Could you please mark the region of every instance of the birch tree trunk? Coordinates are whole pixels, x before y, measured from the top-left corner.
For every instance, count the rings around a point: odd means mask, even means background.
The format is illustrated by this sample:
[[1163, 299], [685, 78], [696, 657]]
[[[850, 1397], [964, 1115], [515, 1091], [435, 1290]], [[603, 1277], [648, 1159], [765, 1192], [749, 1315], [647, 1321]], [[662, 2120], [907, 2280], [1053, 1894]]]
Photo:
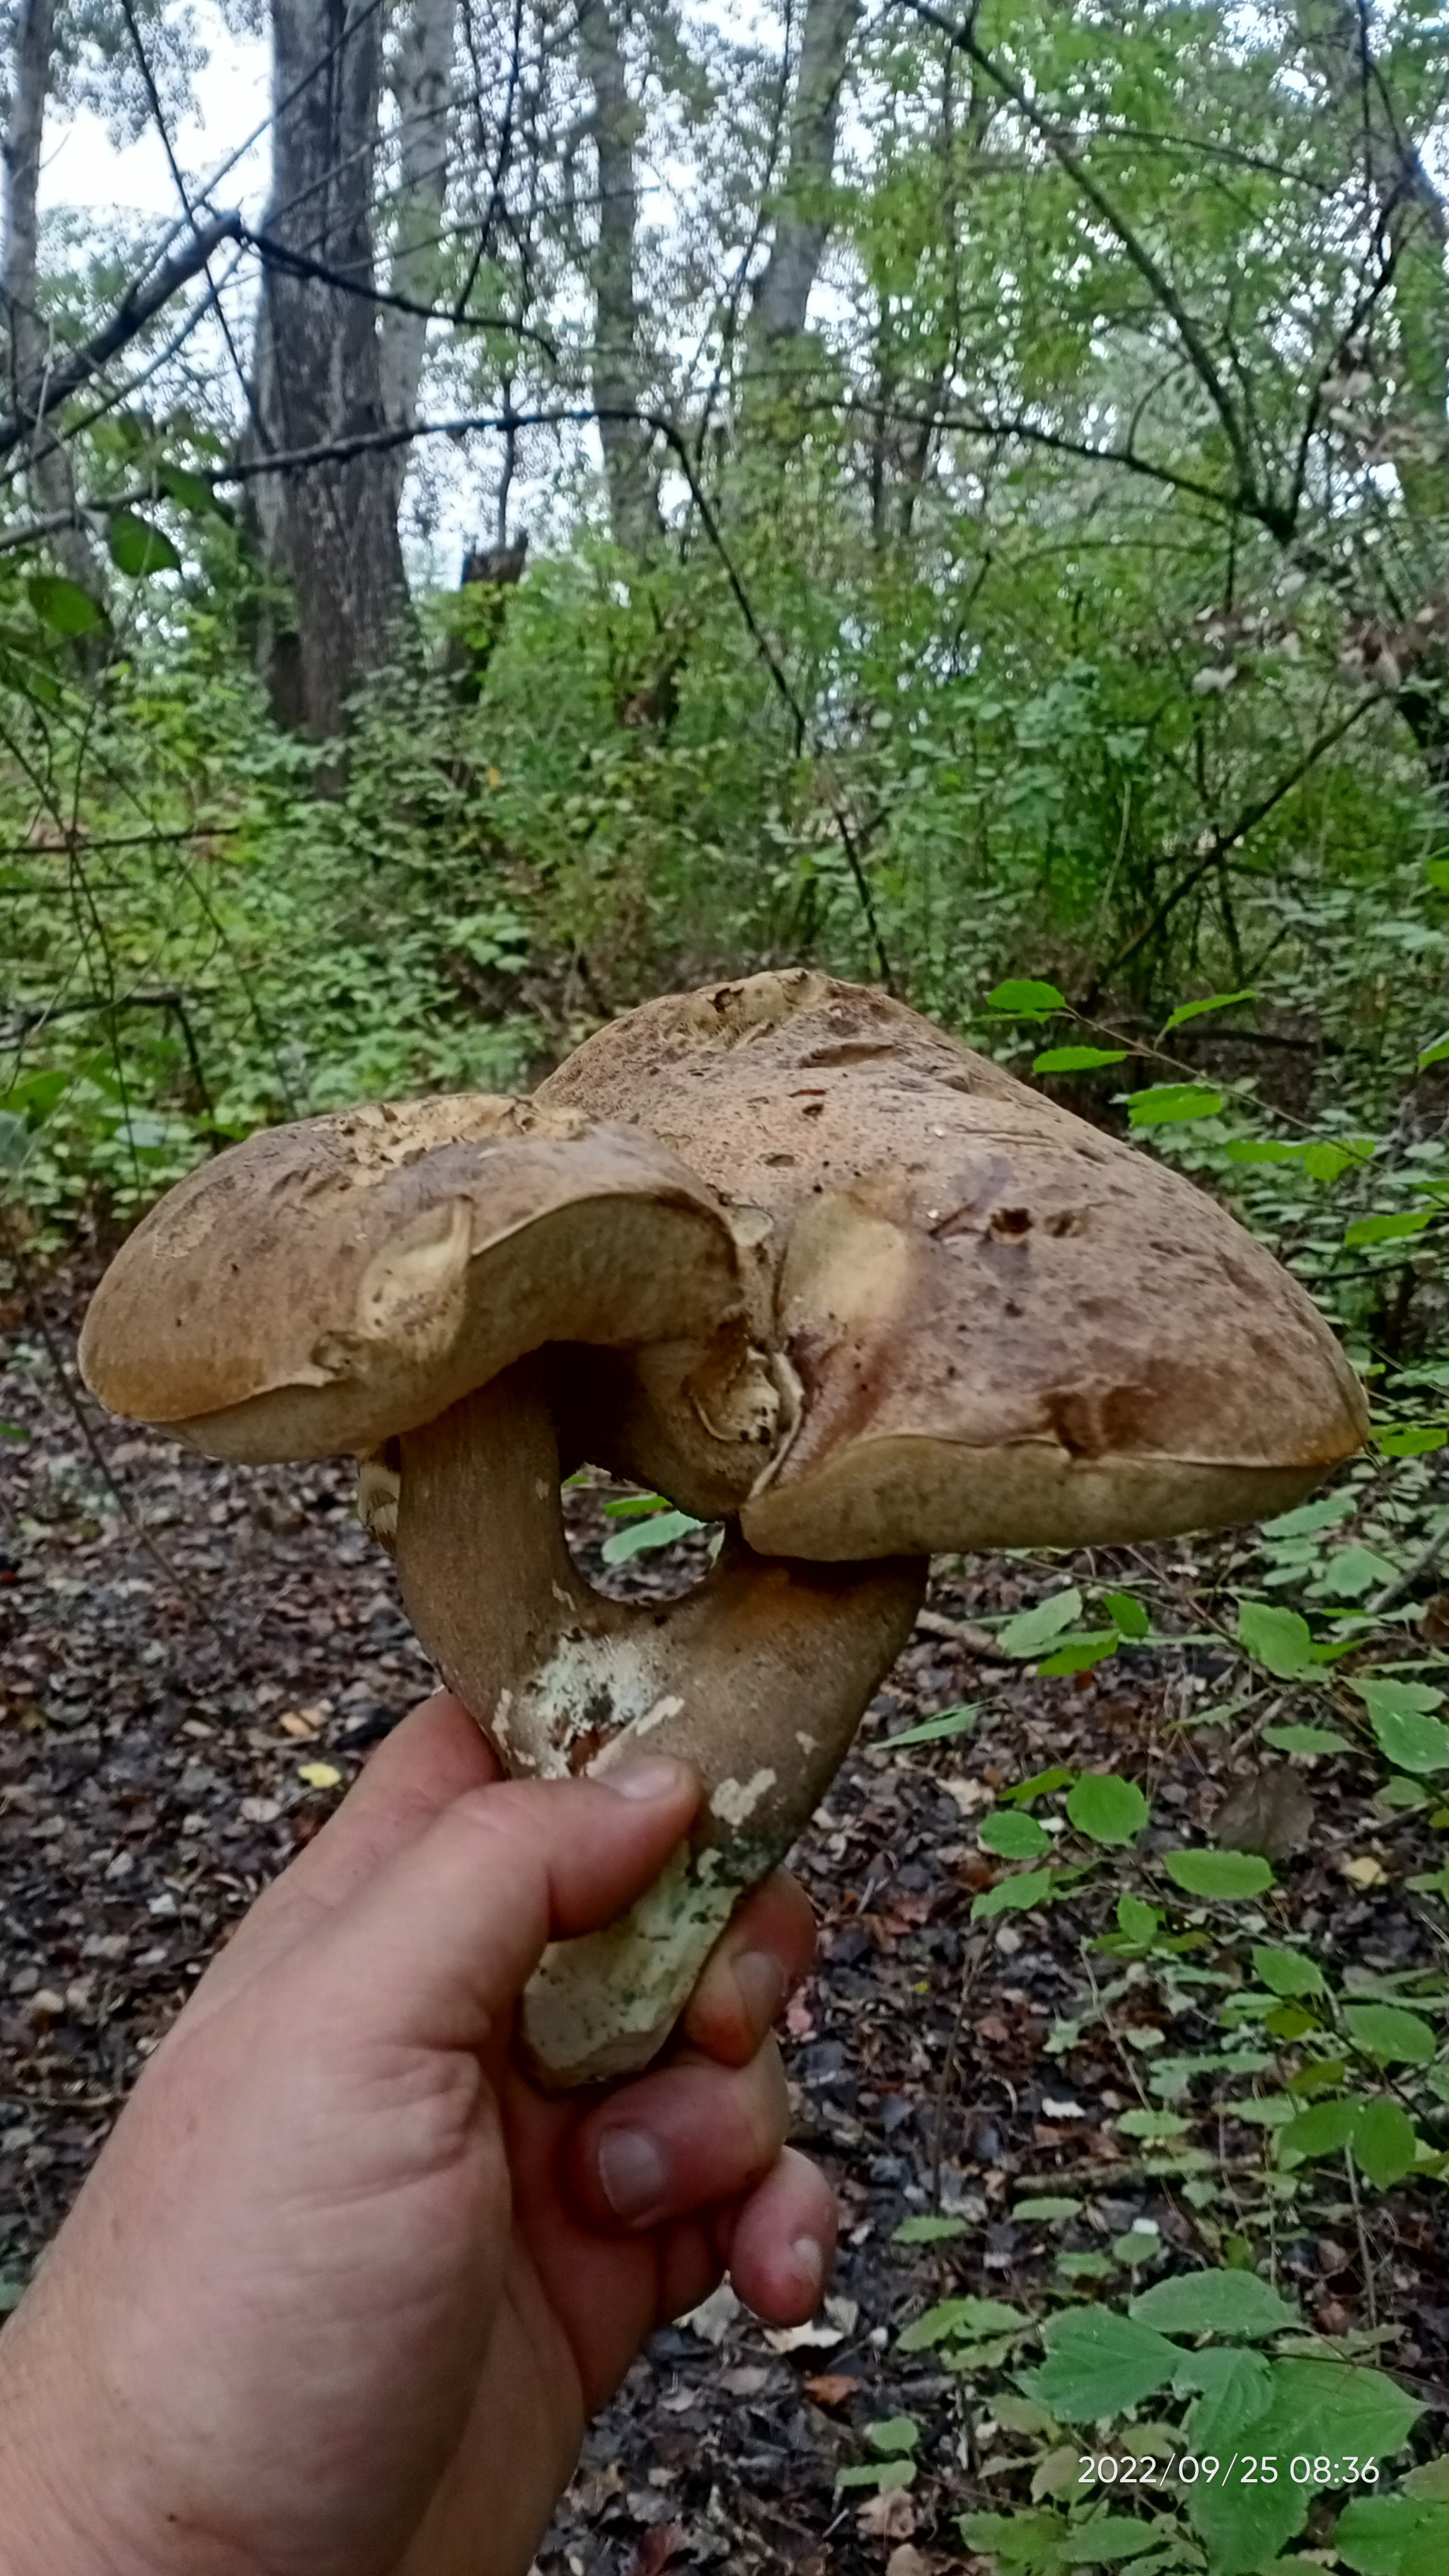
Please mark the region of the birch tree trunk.
[[[54, 0], [17, 0], [10, 84], [10, 114], [4, 138], [4, 239], [0, 262], [0, 296], [3, 300], [10, 407], [19, 412], [41, 392], [47, 365], [48, 334], [36, 308], [38, 280], [38, 192], [46, 108], [50, 90], [55, 41]], [[69, 456], [54, 427], [41, 420], [27, 444], [29, 478], [36, 512], [48, 517], [74, 511], [76, 497]], [[65, 573], [101, 603], [107, 591], [103, 571], [86, 529], [77, 523], [52, 537], [53, 552]]]
[[585, 0], [579, 27], [580, 60], [591, 93], [598, 190], [597, 231], [590, 262], [595, 311], [592, 394], [597, 409], [614, 539], [622, 549], [642, 559], [658, 547], [663, 535], [651, 434], [634, 416], [646, 398], [647, 379], [642, 355], [636, 270], [638, 222], [636, 149], [644, 120], [629, 91], [616, 0]]
[[850, 46], [861, 17], [861, 0], [806, 0], [785, 170], [769, 254], [754, 291], [750, 317], [757, 346], [766, 349], [798, 336], [805, 329], [809, 300], [828, 243], [832, 220], [831, 201], [842, 92]]
[[[453, 62], [459, 0], [415, 0], [399, 42], [391, 86], [397, 111], [399, 169], [390, 286], [419, 306], [436, 303], [444, 269], [440, 237], [448, 182]], [[389, 422], [412, 427], [426, 352], [428, 324], [421, 314], [389, 308], [382, 313], [380, 358], [382, 403]], [[401, 499], [409, 452], [402, 446], [392, 462], [395, 503]]]
[[[379, 433], [386, 425], [373, 265], [373, 185], [381, 78], [380, 11], [346, 0], [272, 0], [274, 132], [272, 195], [264, 230], [273, 251], [265, 270], [255, 387], [258, 449], [282, 457]], [[283, 722], [319, 741], [338, 732], [350, 693], [387, 660], [408, 605], [396, 514], [396, 466], [389, 453], [364, 451], [257, 478], [256, 514], [269, 567], [290, 589], [292, 620], [278, 619], [263, 647], [274, 707]], [[299, 273], [286, 265], [289, 252], [308, 265]]]

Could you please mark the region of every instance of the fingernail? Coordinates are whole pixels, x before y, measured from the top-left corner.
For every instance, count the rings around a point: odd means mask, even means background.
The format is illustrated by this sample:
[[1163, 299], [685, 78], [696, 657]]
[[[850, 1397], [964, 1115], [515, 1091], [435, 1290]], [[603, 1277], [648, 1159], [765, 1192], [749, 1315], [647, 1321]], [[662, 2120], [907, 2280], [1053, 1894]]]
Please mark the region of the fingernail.
[[750, 2026], [765, 2031], [772, 2025], [784, 1999], [786, 1979], [782, 1964], [773, 1954], [760, 1950], [752, 1950], [739, 1955], [734, 1964], [734, 1972]]
[[825, 2251], [819, 2240], [803, 2235], [792, 2242], [791, 2252], [798, 2271], [817, 2299], [823, 2289], [826, 2271]]
[[617, 1766], [597, 1775], [605, 1786], [624, 1798], [637, 1801], [660, 1801], [678, 1794], [684, 1773], [684, 1764], [669, 1757], [653, 1756], [623, 1761]]
[[668, 2179], [666, 2161], [656, 2141], [646, 2132], [622, 2126], [609, 2126], [603, 2133], [596, 2150], [597, 2170], [602, 2190], [617, 2218], [633, 2223], [642, 2221], [663, 2205]]

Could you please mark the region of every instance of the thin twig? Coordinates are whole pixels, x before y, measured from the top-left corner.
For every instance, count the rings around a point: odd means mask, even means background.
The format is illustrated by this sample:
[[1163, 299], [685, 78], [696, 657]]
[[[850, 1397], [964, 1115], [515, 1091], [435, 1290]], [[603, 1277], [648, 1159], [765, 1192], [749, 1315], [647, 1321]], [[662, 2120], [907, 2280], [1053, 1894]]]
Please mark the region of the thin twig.
[[989, 1944], [986, 1935], [978, 1934], [970, 1938], [964, 1946], [961, 1984], [950, 2038], [937, 2089], [931, 2163], [930, 2206], [933, 2212], [939, 2211], [946, 2113], [955, 2070], [958, 2046], [966, 2008], [988, 1954]]

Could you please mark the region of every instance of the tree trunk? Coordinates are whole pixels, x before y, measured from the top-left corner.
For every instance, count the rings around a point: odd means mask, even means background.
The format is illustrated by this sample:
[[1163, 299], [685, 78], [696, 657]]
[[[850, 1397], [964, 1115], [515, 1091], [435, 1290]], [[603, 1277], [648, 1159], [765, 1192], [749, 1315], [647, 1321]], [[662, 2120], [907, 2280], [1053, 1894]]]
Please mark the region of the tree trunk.
[[[19, 414], [40, 394], [47, 368], [48, 334], [36, 308], [38, 281], [38, 192], [45, 114], [51, 81], [55, 37], [53, 0], [18, 0], [11, 67], [9, 123], [4, 138], [4, 243], [0, 266], [0, 295], [4, 308], [11, 408]], [[49, 517], [74, 510], [76, 498], [69, 457], [54, 424], [42, 420], [27, 443], [30, 482], [37, 514]], [[103, 603], [105, 578], [86, 529], [80, 524], [58, 532], [50, 541], [64, 573]]]
[[[1362, 617], [1352, 644], [1364, 678], [1387, 690], [1421, 754], [1426, 778], [1442, 813], [1449, 804], [1449, 647], [1444, 592], [1444, 529], [1449, 520], [1449, 467], [1445, 467], [1446, 403], [1449, 399], [1449, 283], [1444, 266], [1449, 243], [1449, 212], [1410, 133], [1402, 126], [1371, 50], [1371, 23], [1350, 0], [1298, 0], [1296, 21], [1300, 42], [1348, 133], [1393, 256], [1393, 316], [1398, 342], [1393, 427], [1404, 433], [1395, 447], [1395, 471], [1419, 549], [1417, 572], [1422, 612], [1386, 621], [1381, 613]], [[1350, 404], [1365, 347], [1342, 352], [1337, 390]], [[1367, 388], [1373, 375], [1366, 370], [1357, 381]]]
[[[265, 235], [275, 252], [265, 272], [255, 391], [258, 450], [279, 457], [379, 432], [385, 424], [380, 348], [373, 284], [372, 197], [381, 71], [380, 12], [365, 9], [350, 19], [346, 0], [273, 0], [274, 179]], [[256, 512], [268, 566], [289, 588], [292, 616], [266, 639], [267, 674], [280, 720], [320, 741], [338, 732], [350, 693], [386, 662], [407, 607], [397, 523], [395, 465], [388, 453], [365, 453], [257, 478]], [[288, 273], [287, 252], [326, 270], [326, 275]]]
[[596, 319], [591, 389], [598, 415], [614, 539], [623, 550], [643, 559], [658, 547], [663, 535], [651, 434], [636, 416], [646, 397], [646, 378], [641, 355], [636, 272], [638, 211], [634, 152], [644, 120], [628, 89], [620, 23], [613, 13], [616, 0], [587, 0], [580, 18], [580, 59], [591, 93], [598, 190], [597, 233], [590, 260]]
[[754, 292], [750, 315], [757, 344], [766, 347], [797, 337], [805, 328], [809, 301], [831, 231], [831, 199], [842, 90], [850, 45], [861, 16], [861, 0], [807, 0], [789, 132], [787, 163], [769, 255]]
[[[418, 306], [432, 306], [438, 297], [444, 267], [440, 237], [448, 178], [453, 59], [459, 0], [416, 0], [400, 38], [391, 86], [397, 111], [399, 171], [389, 286]], [[428, 323], [422, 314], [389, 308], [382, 314], [380, 360], [383, 408], [390, 423], [413, 426], [426, 349]], [[403, 446], [392, 461], [395, 498], [400, 501], [409, 453]]]

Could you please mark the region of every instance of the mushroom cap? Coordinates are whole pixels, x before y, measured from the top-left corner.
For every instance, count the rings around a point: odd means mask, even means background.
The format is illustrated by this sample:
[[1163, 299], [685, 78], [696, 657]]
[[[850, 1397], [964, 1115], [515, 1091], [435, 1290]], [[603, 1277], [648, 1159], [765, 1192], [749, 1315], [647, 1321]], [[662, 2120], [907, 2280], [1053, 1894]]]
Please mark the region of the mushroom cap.
[[368, 1452], [435, 1417], [519, 1358], [549, 1342], [595, 1342], [648, 1359], [631, 1399], [655, 1467], [684, 1492], [735, 1496], [752, 1481], [778, 1430], [776, 1383], [751, 1342], [740, 1262], [728, 1221], [707, 1187], [649, 1136], [595, 1127], [576, 1112], [491, 1096], [459, 1096], [366, 1108], [260, 1132], [193, 1172], [165, 1197], [128, 1239], [98, 1288], [81, 1333], [80, 1360], [86, 1383], [111, 1410], [163, 1425], [212, 1455], [253, 1461]]
[[882, 994], [801, 969], [661, 999], [600, 1030], [541, 1086], [538, 1100], [641, 1127], [681, 1153], [728, 1207], [767, 1275], [777, 1345], [798, 1380], [799, 1416], [741, 1512], [744, 1535], [759, 1552], [831, 1560], [986, 1546], [1107, 1544], [1261, 1517], [1290, 1505], [1361, 1445], [1368, 1427], [1362, 1390], [1329, 1328], [1293, 1278], [1207, 1194], [1160, 1163], [1094, 1129]]

